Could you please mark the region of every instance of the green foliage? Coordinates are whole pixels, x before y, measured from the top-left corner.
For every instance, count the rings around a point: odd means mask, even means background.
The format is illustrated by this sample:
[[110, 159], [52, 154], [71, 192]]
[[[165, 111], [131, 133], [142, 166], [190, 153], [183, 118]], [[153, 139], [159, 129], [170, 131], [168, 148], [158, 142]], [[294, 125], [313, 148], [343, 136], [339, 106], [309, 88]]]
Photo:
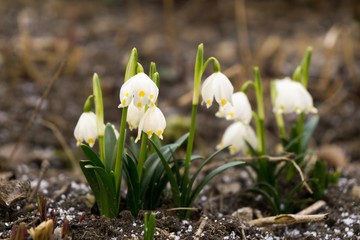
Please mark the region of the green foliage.
[[146, 212], [144, 215], [144, 240], [151, 240], [153, 239], [156, 227], [156, 224], [155, 215], [152, 211], [150, 214]]

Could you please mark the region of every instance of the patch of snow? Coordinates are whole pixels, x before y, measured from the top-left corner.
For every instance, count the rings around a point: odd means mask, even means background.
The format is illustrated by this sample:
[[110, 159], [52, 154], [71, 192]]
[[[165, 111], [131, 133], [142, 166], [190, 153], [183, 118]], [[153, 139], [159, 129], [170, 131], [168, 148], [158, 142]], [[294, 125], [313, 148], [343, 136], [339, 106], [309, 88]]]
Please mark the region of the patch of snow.
[[348, 225], [348, 226], [353, 224], [354, 223], [354, 219], [350, 218], [345, 218], [347, 219], [343, 219], [344, 224]]

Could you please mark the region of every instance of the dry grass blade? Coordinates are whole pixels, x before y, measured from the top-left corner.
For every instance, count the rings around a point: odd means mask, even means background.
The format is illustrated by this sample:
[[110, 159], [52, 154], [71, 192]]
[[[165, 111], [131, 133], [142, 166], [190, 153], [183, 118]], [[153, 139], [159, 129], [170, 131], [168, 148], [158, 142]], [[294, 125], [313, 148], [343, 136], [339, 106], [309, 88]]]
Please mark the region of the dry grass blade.
[[51, 79], [40, 100], [36, 106], [31, 116], [26, 124], [25, 124], [20, 133], [21, 133], [9, 157], [8, 161], [10, 162], [13, 158], [20, 144], [24, 139], [39, 112], [44, 102], [47, 98], [54, 84], [59, 77], [61, 72], [64, 67], [66, 61], [62, 61], [57, 69], [57, 70]]
[[326, 214], [306, 215], [285, 214], [257, 219], [249, 221], [248, 224], [252, 226], [257, 226], [261, 227], [264, 226], [277, 224], [284, 225], [289, 225], [299, 223], [319, 222], [327, 220], [329, 217], [327, 213]]

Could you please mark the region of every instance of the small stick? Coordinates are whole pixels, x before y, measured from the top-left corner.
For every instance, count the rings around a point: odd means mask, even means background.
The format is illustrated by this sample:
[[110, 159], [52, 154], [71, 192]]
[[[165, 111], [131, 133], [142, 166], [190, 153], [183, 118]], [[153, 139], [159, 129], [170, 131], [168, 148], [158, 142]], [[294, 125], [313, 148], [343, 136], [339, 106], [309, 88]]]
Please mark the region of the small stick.
[[31, 193], [28, 199], [28, 202], [31, 202], [38, 191], [40, 186], [40, 184], [44, 177], [46, 172], [48, 169], [50, 165], [49, 161], [44, 159], [41, 165], [41, 169], [39, 174], [39, 178], [36, 186]]
[[199, 240], [203, 231], [205, 226], [208, 219], [208, 217], [207, 216], [203, 216], [202, 219], [201, 223], [200, 223], [199, 227], [196, 232], [194, 237], [192, 238], [195, 240]]
[[187, 207], [180, 207], [176, 208], [172, 208], [165, 210], [168, 211], [179, 211], [184, 210], [195, 211], [199, 210], [197, 208]]
[[262, 226], [264, 226], [276, 224], [281, 224], [288, 225], [298, 223], [318, 222], [327, 220], [329, 217], [327, 213], [326, 214], [306, 215], [285, 214], [283, 214], [275, 216], [267, 217], [259, 219], [248, 221], [249, 225], [261, 227]]
[[64, 62], [61, 62], [57, 70], [50, 81], [43, 94], [40, 100], [37, 104], [29, 119], [24, 127], [22, 128], [21, 133], [16, 143], [9, 156], [8, 161], [11, 162], [20, 144], [21, 144], [32, 125], [38, 114], [44, 102], [47, 98], [56, 80], [58, 79], [66, 61], [62, 61]]
[[319, 200], [308, 207], [297, 213], [295, 214], [298, 215], [305, 215], [310, 214], [315, 212], [319, 209], [326, 205], [326, 202], [322, 200]]
[[57, 126], [53, 123], [49, 121], [42, 119], [41, 120], [41, 124], [50, 129], [53, 133], [56, 138], [62, 147], [65, 153], [69, 159], [71, 163], [73, 169], [75, 169], [75, 173], [80, 175], [81, 177], [81, 170], [77, 160], [76, 159], [69, 146], [67, 143], [65, 138]]

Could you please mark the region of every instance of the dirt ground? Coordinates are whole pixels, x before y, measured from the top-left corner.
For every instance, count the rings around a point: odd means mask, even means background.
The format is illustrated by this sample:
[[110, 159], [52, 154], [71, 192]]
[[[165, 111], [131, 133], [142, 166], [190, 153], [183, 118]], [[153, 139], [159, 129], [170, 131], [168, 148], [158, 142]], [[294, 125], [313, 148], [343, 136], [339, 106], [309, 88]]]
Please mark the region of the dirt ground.
[[[356, 0], [334, 1], [279, 1], [206, 0], [192, 1], [168, 0], [159, 1], [91, 0], [64, 1], [16, 0], [3, 0], [0, 7], [0, 174], [10, 174], [14, 179], [31, 180], [32, 188], [36, 185], [42, 160], [48, 159], [50, 166], [39, 192], [48, 197], [49, 207], [57, 210], [59, 225], [65, 216], [70, 220], [73, 239], [129, 239], [141, 236], [142, 228], [142, 217], [133, 218], [126, 212], [122, 212], [119, 218], [108, 221], [91, 213], [91, 206], [85, 204], [90, 189], [72, 173], [72, 166], [82, 154], [76, 149], [73, 130], [85, 99], [91, 92], [91, 79], [94, 72], [99, 74], [103, 88], [106, 120], [118, 126], [121, 112], [117, 109], [119, 89], [123, 81], [124, 71], [128, 55], [134, 46], [138, 49], [140, 61], [147, 70], [151, 61], [156, 62], [161, 79], [159, 103], [168, 121], [168, 130], [175, 126], [177, 130], [165, 132], [164, 141], [172, 141], [174, 137], [187, 131], [186, 127], [177, 125], [182, 116], [189, 116], [194, 62], [197, 45], [204, 42], [205, 57], [214, 56], [220, 61], [223, 72], [228, 75], [235, 87], [239, 88], [244, 81], [252, 78], [252, 66], [259, 66], [267, 94], [270, 80], [290, 76], [299, 62], [307, 46], [313, 46], [313, 57], [310, 69], [309, 88], [319, 112], [320, 122], [313, 137], [312, 148], [316, 150], [326, 146], [336, 146], [336, 157], [330, 158], [334, 166], [345, 166], [339, 184], [330, 188], [326, 195], [326, 206], [319, 211], [329, 213], [329, 220], [324, 223], [306, 223], [293, 226], [258, 228], [248, 226], [230, 215], [239, 208], [249, 206], [266, 211], [262, 205], [261, 199], [241, 193], [229, 194], [220, 189], [230, 183], [237, 183], [245, 181], [238, 170], [232, 170], [213, 181], [199, 199], [196, 207], [200, 209], [190, 221], [182, 221], [165, 207], [156, 211], [157, 227], [157, 239], [192, 239], [204, 216], [208, 217], [201, 239], [255, 239], [360, 239], [360, 197], [355, 192], [360, 183], [360, 137], [360, 78], [360, 5]], [[205, 155], [214, 149], [229, 122], [214, 118], [215, 109], [200, 108], [198, 131], [196, 138], [196, 151]], [[33, 225], [37, 223], [37, 211], [22, 211], [25, 201], [19, 201], [10, 209], [1, 209], [0, 228], [0, 238], [8, 238], [13, 224], [22, 221]], [[277, 140], [270, 104], [266, 104], [269, 149], [274, 149]], [[9, 162], [9, 154], [17, 144], [16, 153]], [[66, 189], [59, 195], [59, 189]]]

